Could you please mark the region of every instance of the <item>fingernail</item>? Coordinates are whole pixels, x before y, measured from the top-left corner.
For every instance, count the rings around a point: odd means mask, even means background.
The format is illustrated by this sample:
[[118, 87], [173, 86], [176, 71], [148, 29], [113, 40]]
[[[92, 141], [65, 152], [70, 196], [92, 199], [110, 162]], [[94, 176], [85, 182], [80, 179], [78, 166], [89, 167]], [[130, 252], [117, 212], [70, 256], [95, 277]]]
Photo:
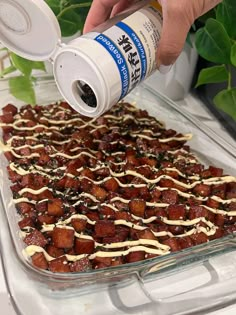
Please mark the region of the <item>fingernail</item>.
[[166, 74], [171, 70], [172, 66], [173, 65], [160, 65], [159, 70], [162, 74]]

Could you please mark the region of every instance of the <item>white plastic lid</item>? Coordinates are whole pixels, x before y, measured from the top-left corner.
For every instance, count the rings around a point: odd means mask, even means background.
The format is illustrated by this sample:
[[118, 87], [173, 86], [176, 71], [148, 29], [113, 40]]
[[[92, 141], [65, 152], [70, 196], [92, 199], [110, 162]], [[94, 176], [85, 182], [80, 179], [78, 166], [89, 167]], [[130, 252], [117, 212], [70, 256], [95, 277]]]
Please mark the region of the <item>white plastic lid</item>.
[[46, 3], [42, 0], [0, 0], [0, 41], [8, 48], [19, 55], [28, 59], [38, 61], [44, 61], [53, 58], [61, 39], [61, 33], [59, 24], [54, 14]]

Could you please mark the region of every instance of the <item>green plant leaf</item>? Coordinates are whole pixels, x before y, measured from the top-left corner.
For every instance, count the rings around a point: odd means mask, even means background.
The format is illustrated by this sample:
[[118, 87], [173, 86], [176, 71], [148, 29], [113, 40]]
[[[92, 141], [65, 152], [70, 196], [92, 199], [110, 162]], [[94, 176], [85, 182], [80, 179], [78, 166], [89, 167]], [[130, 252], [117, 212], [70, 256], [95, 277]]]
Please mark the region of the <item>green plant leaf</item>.
[[233, 64], [236, 68], [236, 44], [235, 42], [231, 48], [231, 60], [232, 66]]
[[[81, 21], [81, 25], [80, 29], [82, 30], [90, 7], [84, 6], [86, 7], [76, 8], [75, 11], [80, 17]], [[89, 1], [87, 0], [70, 0], [71, 4], [85, 4], [85, 5], [89, 3]], [[91, 2], [92, 4], [92, 1]]]
[[73, 10], [70, 10], [66, 12], [59, 18], [60, 29], [61, 27], [62, 36], [66, 37], [71, 36], [77, 33], [81, 28], [81, 20], [79, 15]]
[[224, 0], [224, 1], [220, 3], [217, 7], [216, 14], [216, 19], [223, 24], [227, 32], [231, 38], [236, 39], [236, 26], [235, 22], [236, 14], [236, 1], [234, 0]]
[[55, 15], [58, 15], [60, 12], [60, 1], [58, 0], [45, 0], [45, 1], [49, 6], [51, 8]]
[[195, 87], [197, 87], [201, 85], [209, 83], [213, 83], [224, 82], [228, 80], [228, 75], [229, 75], [228, 71], [225, 66], [226, 65], [222, 65], [218, 66], [215, 66], [201, 70], [200, 74], [199, 74], [197, 83]]
[[231, 43], [230, 39], [226, 31], [221, 23], [214, 19], [210, 18], [206, 23], [204, 27], [200, 29], [196, 32], [196, 47], [200, 55], [207, 60], [216, 63], [225, 64], [229, 64], [231, 63], [230, 59]]
[[17, 69], [22, 72], [25, 76], [30, 76], [30, 75], [32, 71], [32, 62], [19, 56], [14, 53], [13, 54], [11, 51], [10, 56], [12, 63], [15, 67]]
[[216, 95], [213, 100], [213, 101], [217, 107], [229, 115], [236, 121], [236, 88], [231, 88], [233, 89], [223, 90]]
[[44, 62], [36, 61], [31, 61], [32, 65], [32, 69], [40, 70], [45, 72], [46, 70]]
[[16, 98], [23, 101], [27, 104], [35, 105], [36, 104], [36, 100], [35, 93], [33, 87], [32, 82], [30, 78], [25, 76], [20, 76], [18, 77], [10, 78], [9, 81], [10, 93]]
[[16, 71], [16, 68], [12, 65], [10, 65], [10, 66], [6, 68], [0, 73], [0, 77], [2, 77], [15, 71]]

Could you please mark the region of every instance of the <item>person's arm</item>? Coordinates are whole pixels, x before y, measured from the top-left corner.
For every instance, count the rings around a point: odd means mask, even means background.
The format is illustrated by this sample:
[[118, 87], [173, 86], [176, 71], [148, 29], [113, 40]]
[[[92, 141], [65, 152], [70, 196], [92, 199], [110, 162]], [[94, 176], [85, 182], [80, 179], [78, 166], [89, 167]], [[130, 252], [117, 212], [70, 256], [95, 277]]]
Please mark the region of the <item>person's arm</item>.
[[[176, 60], [183, 48], [187, 34], [191, 26], [196, 19], [220, 3], [223, 0], [159, 0], [163, 9], [163, 27], [158, 52], [157, 60], [159, 69], [163, 74], [170, 70], [171, 66]], [[93, 2], [84, 27], [84, 33], [88, 32], [119, 12], [120, 12], [132, 4], [136, 0], [93, 0]]]

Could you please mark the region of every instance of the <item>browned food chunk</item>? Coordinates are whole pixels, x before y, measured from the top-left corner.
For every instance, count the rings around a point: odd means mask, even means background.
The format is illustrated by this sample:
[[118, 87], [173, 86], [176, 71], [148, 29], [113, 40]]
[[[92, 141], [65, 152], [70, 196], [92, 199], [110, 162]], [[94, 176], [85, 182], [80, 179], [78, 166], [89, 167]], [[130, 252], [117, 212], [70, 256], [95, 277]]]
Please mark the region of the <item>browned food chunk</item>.
[[179, 239], [177, 238], [171, 237], [173, 238], [169, 238], [163, 241], [162, 243], [165, 245], [169, 246], [171, 250], [172, 251], [174, 252], [180, 250], [181, 248], [179, 241]]
[[46, 153], [41, 153], [38, 160], [38, 164], [43, 166], [49, 163], [51, 159], [49, 155]]
[[116, 257], [112, 259], [111, 266], [118, 266], [123, 264], [123, 258], [121, 257]]
[[175, 204], [178, 203], [178, 195], [177, 191], [173, 190], [164, 190], [162, 193], [162, 199], [163, 203]]
[[36, 209], [38, 213], [43, 213], [47, 211], [48, 207], [48, 202], [46, 201], [42, 201], [44, 202], [40, 202], [35, 205], [35, 209]]
[[179, 237], [178, 241], [179, 243], [179, 245], [181, 248], [182, 249], [188, 248], [193, 246], [194, 245], [192, 240], [189, 236], [185, 236], [183, 237]]
[[236, 211], [236, 202], [231, 202], [228, 207], [230, 211]]
[[116, 235], [112, 237], [105, 237], [102, 239], [102, 243], [104, 244], [108, 244], [122, 242], [122, 237], [118, 236], [120, 235]]
[[199, 164], [194, 164], [186, 166], [184, 172], [188, 175], [192, 175], [201, 174], [201, 173], [203, 170], [203, 165]]
[[208, 207], [218, 209], [220, 205], [221, 204], [217, 201], [211, 198], [208, 198], [206, 202], [206, 204]]
[[16, 207], [17, 209], [20, 213], [21, 214], [23, 215], [32, 211], [33, 209], [33, 205], [29, 203], [23, 202], [21, 202], [17, 204]]
[[130, 199], [137, 198], [139, 195], [139, 189], [135, 187], [128, 187], [120, 189], [120, 191], [124, 199]]
[[129, 228], [125, 226], [122, 226], [118, 225], [115, 227], [116, 235], [119, 235], [120, 241], [125, 241], [127, 238], [129, 234]]
[[161, 196], [161, 192], [158, 188], [154, 188], [151, 193], [152, 197], [154, 202], [158, 202], [159, 201]]
[[50, 245], [47, 245], [46, 250], [49, 255], [55, 258], [57, 258], [64, 255], [64, 250], [56, 247], [52, 245], [48, 244]]
[[225, 216], [222, 214], [216, 214], [215, 219], [215, 224], [220, 227], [223, 227], [225, 223]]
[[63, 273], [70, 272], [70, 266], [66, 257], [64, 256], [55, 259], [49, 262], [49, 270], [53, 272]]
[[206, 197], [210, 195], [211, 193], [211, 187], [210, 185], [202, 184], [198, 184], [193, 188], [193, 192], [198, 195], [204, 197]]
[[110, 257], [102, 257], [96, 256], [93, 261], [94, 270], [95, 269], [107, 268], [107, 267], [111, 266], [112, 262], [112, 258]]
[[146, 207], [146, 202], [144, 200], [140, 199], [134, 199], [129, 202], [129, 206], [130, 212], [136, 216], [140, 217], [144, 217], [144, 215]]
[[11, 162], [15, 160], [15, 158], [13, 154], [9, 151], [5, 152], [4, 151], [4, 155], [9, 162]]
[[80, 185], [80, 182], [76, 179], [67, 177], [65, 181], [65, 189], [68, 189], [69, 188], [74, 190], [77, 191]]
[[176, 184], [175, 183], [174, 181], [170, 179], [162, 178], [159, 183], [160, 183], [161, 188], [162, 187], [175, 188], [179, 190], [184, 192], [187, 191], [187, 187], [186, 189], [184, 186]]
[[212, 194], [213, 196], [217, 196], [221, 198], [221, 199], [225, 199], [226, 188], [226, 184], [224, 183], [222, 184], [216, 185], [212, 185]]
[[210, 236], [209, 235], [209, 240], [212, 240], [220, 238], [224, 236], [224, 229], [219, 227], [219, 228], [216, 229], [215, 234], [214, 234]]
[[203, 243], [206, 243], [208, 241], [208, 237], [205, 233], [201, 232], [200, 233], [196, 233], [191, 235], [190, 237], [194, 243], [194, 245], [199, 245]]
[[169, 225], [168, 227], [168, 231], [172, 233], [174, 235], [179, 235], [184, 233], [184, 227], [180, 225]]
[[232, 183], [228, 183], [227, 186], [226, 199], [231, 199], [236, 198], [236, 183], [234, 182], [230, 182]]
[[101, 219], [106, 219], [115, 220], [116, 216], [115, 215], [115, 211], [109, 207], [104, 205], [100, 207], [99, 212]]
[[74, 244], [74, 231], [73, 229], [65, 228], [61, 228], [57, 227], [55, 228], [54, 229], [52, 235], [53, 244], [58, 248], [72, 248]]
[[115, 219], [118, 220], [124, 220], [129, 221], [131, 220], [131, 216], [129, 212], [123, 211], [116, 211], [115, 214]]
[[81, 272], [86, 271], [91, 269], [91, 264], [88, 258], [87, 257], [83, 257], [85, 258], [82, 258], [70, 264], [70, 268], [71, 272]]
[[192, 220], [196, 218], [204, 217], [207, 218], [208, 216], [208, 211], [205, 207], [199, 206], [191, 206], [189, 210], [188, 216], [190, 220]]
[[105, 189], [108, 191], [116, 192], [118, 190], [119, 186], [119, 185], [115, 179], [116, 178], [111, 178], [109, 179], [103, 184]]
[[12, 114], [11, 113], [7, 113], [3, 115], [0, 115], [0, 122], [2, 123], [9, 124], [14, 122], [14, 119]]
[[76, 232], [82, 232], [86, 229], [87, 221], [83, 219], [75, 218], [74, 217], [71, 221], [71, 225], [72, 225]]
[[26, 227], [34, 227], [34, 223], [32, 218], [28, 217], [26, 217], [24, 218], [18, 222], [18, 224], [21, 230], [22, 229]]
[[60, 199], [52, 199], [48, 201], [48, 214], [52, 216], [62, 216], [64, 214], [63, 205], [63, 201]]
[[53, 216], [46, 215], [42, 214], [43, 215], [38, 215], [37, 218], [37, 222], [38, 220], [39, 224], [43, 225], [44, 224], [52, 224], [56, 223], [56, 218]]
[[9, 179], [12, 180], [10, 181], [14, 183], [20, 180], [21, 179], [21, 175], [17, 174], [18, 173], [10, 169], [9, 165], [7, 168], [9, 176]]
[[145, 258], [145, 252], [143, 251], [137, 251], [133, 252], [130, 252], [126, 257], [126, 262], [129, 263], [140, 261], [144, 260]]
[[99, 186], [95, 185], [93, 185], [91, 189], [91, 194], [100, 201], [104, 201], [106, 199], [107, 195], [107, 194], [106, 190]]
[[140, 239], [143, 239], [156, 240], [156, 238], [152, 231], [150, 229], [146, 229], [144, 230], [139, 232], [139, 235]]
[[[74, 160], [73, 160], [68, 163], [66, 172], [70, 174], [77, 175], [79, 175], [79, 172], [76, 170], [83, 166], [83, 164], [81, 160], [80, 159], [76, 159]], [[82, 176], [84, 176], [91, 177], [87, 175], [89, 174], [86, 174], [85, 175], [85, 171], [90, 171], [85, 169], [83, 174], [81, 173]], [[89, 172], [90, 176], [92, 172], [91, 171]]]
[[140, 199], [144, 199], [146, 201], [150, 201], [152, 197], [151, 193], [149, 191], [148, 187], [142, 187], [138, 189], [139, 191], [139, 195]]
[[41, 252], [37, 253], [36, 253], [30, 258], [32, 259], [32, 263], [35, 267], [40, 268], [45, 270], [48, 269], [48, 263], [43, 253]]
[[153, 158], [143, 157], [138, 159], [141, 161], [141, 164], [146, 165], [148, 165], [152, 167], [156, 167], [157, 163], [157, 161]]
[[75, 250], [76, 254], [92, 254], [94, 252], [95, 244], [94, 240], [90, 239], [80, 238], [76, 238], [75, 241]]
[[107, 220], [100, 220], [96, 222], [95, 227], [95, 233], [97, 237], [111, 237], [115, 236], [116, 231], [115, 227], [114, 222]]
[[223, 169], [211, 166], [209, 166], [209, 171], [211, 172], [211, 176], [214, 177], [221, 177], [223, 174]]
[[8, 104], [2, 108], [2, 111], [4, 115], [7, 114], [12, 114], [13, 116], [17, 114], [17, 108], [12, 104]]
[[186, 216], [186, 209], [184, 205], [171, 205], [167, 207], [168, 218], [171, 220], [185, 220]]
[[28, 245], [34, 245], [42, 247], [45, 247], [46, 243], [47, 245], [47, 240], [41, 232], [35, 229], [34, 231], [30, 233], [24, 238], [24, 242]]

